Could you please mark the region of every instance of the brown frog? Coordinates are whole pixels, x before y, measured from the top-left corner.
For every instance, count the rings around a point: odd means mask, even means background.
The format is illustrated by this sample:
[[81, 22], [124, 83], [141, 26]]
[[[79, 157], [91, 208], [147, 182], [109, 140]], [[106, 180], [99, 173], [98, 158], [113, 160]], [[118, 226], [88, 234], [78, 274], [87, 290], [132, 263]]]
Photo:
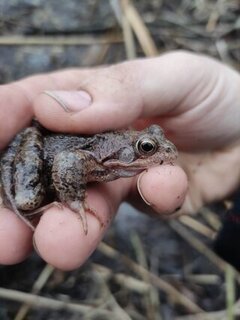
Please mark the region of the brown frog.
[[173, 162], [177, 156], [177, 151], [174, 145], [166, 139], [161, 128], [157, 125], [152, 125], [141, 132], [131, 130], [107, 132], [90, 136], [53, 133], [41, 127], [39, 123], [33, 122], [32, 126], [25, 129], [17, 135], [1, 155], [0, 166], [3, 204], [11, 209], [33, 229], [33, 225], [30, 221], [33, 214], [43, 210], [44, 206], [58, 200], [79, 214], [83, 225], [84, 232], [87, 233], [86, 209], [91, 212], [85, 201], [86, 191], [86, 184], [90, 182], [98, 182], [111, 181], [121, 177], [130, 177], [138, 174], [149, 167]]

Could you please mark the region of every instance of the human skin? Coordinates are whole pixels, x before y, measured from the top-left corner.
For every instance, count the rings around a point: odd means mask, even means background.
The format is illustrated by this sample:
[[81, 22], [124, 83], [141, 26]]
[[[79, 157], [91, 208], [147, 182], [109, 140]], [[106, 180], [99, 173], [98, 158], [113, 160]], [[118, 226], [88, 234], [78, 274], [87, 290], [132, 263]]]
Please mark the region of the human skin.
[[[178, 166], [162, 166], [150, 169], [139, 177], [121, 179], [108, 183], [89, 187], [87, 201], [90, 207], [95, 210], [105, 223], [105, 227], [101, 228], [98, 221], [94, 216], [87, 214], [89, 231], [86, 236], [81, 228], [81, 223], [77, 216], [67, 208], [61, 209], [55, 206], [45, 211], [34, 231], [34, 242], [36, 250], [47, 262], [63, 270], [69, 270], [79, 267], [94, 250], [102, 238], [122, 201], [127, 200], [140, 209], [161, 216], [173, 213], [193, 213], [204, 204], [223, 198], [238, 187], [240, 175], [240, 105], [240, 76], [236, 71], [210, 58], [181, 51], [166, 54], [156, 58], [135, 60], [97, 69], [74, 69], [38, 75], [0, 86], [0, 149], [4, 148], [17, 132], [30, 123], [32, 117], [36, 117], [47, 128], [54, 131], [88, 134], [131, 126], [140, 129], [152, 123], [160, 124], [164, 129], [166, 134], [177, 146], [180, 152]], [[24, 260], [32, 250], [33, 235], [31, 230], [14, 214], [9, 209], [0, 208], [0, 264], [13, 264]], [[144, 199], [143, 201], [138, 191], [137, 184]]]

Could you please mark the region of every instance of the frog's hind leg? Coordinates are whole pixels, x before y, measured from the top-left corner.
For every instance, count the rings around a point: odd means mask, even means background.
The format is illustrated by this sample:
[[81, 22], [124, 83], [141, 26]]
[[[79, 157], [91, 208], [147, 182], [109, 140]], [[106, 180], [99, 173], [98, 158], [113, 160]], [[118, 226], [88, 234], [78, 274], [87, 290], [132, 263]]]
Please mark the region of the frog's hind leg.
[[[82, 202], [77, 200], [69, 200], [69, 203], [66, 203], [69, 208], [75, 212], [79, 214], [83, 227], [84, 233], [87, 234], [88, 230], [87, 220], [86, 215], [86, 211], [93, 215], [94, 216], [98, 219], [101, 225], [103, 225], [102, 221], [99, 218], [93, 209], [91, 209], [87, 204], [85, 200], [82, 204]], [[49, 209], [53, 207], [57, 207], [57, 208], [62, 210], [64, 206], [61, 202], [55, 201], [48, 204], [34, 210], [28, 213], [24, 213], [24, 216], [28, 218], [34, 217], [35, 215], [42, 214], [44, 211]]]
[[13, 187], [14, 166], [15, 156], [18, 151], [23, 135], [23, 133], [19, 133], [9, 145], [6, 150], [1, 157], [0, 164], [1, 187], [1, 194], [3, 201], [2, 205], [9, 205], [13, 208], [14, 208], [15, 204], [13, 192], [14, 186]]
[[31, 211], [41, 206], [45, 195], [44, 191], [43, 180], [43, 138], [41, 132], [35, 127], [30, 127], [25, 129], [20, 149], [17, 154], [16, 159], [15, 157], [16, 168], [14, 176], [14, 195], [16, 206], [20, 209], [24, 211]]
[[35, 228], [31, 222], [32, 221], [27, 220], [29, 219], [25, 217], [24, 214], [19, 211], [15, 205], [16, 204], [12, 204], [11, 207], [13, 208], [11, 208], [18, 217], [28, 226], [29, 226], [32, 231], [35, 231]]
[[[23, 211], [28, 210], [37, 205], [39, 201], [34, 201], [33, 196], [29, 201], [28, 195], [29, 185], [30, 187], [33, 183], [37, 189], [38, 194], [42, 194], [42, 190], [38, 183], [36, 176], [32, 174], [40, 171], [38, 165], [42, 161], [40, 156], [41, 150], [41, 140], [40, 133], [36, 128], [30, 127], [18, 134], [10, 144], [4, 153], [1, 159], [1, 179], [4, 203], [3, 204], [13, 210], [18, 217], [34, 231], [34, 227], [32, 224], [24, 215]], [[16, 162], [20, 169], [17, 175], [16, 173]]]
[[0, 174], [1, 178], [0, 187], [0, 207], [10, 207], [19, 218], [33, 230], [34, 228], [30, 221], [27, 220], [20, 212], [16, 206], [14, 197], [13, 192], [13, 182], [14, 168], [14, 164], [15, 156], [20, 145], [23, 137], [23, 133], [19, 133], [15, 138], [10, 144], [5, 152], [1, 157]]
[[[10, 207], [11, 210], [27, 225], [28, 225], [34, 232], [35, 228], [32, 224], [28, 219], [24, 217], [24, 214], [20, 212], [16, 206], [16, 205], [11, 193], [9, 193], [7, 189], [3, 190], [3, 188], [1, 184], [0, 185], [0, 207], [4, 208], [5, 207]], [[8, 199], [4, 200], [5, 196]]]
[[53, 183], [58, 195], [60, 201], [64, 203], [72, 210], [78, 214], [81, 220], [83, 228], [85, 235], [88, 231], [88, 228], [86, 212], [88, 212], [96, 217], [99, 220], [101, 227], [103, 224], [101, 220], [94, 211], [90, 209], [85, 200], [86, 196], [86, 177], [89, 177], [93, 159], [92, 159], [91, 155], [83, 153], [80, 151], [68, 151], [66, 150], [56, 155], [54, 159], [52, 171], [52, 177]]
[[40, 207], [34, 210], [27, 213], [24, 213], [24, 216], [29, 217], [35, 216], [36, 215], [40, 213], [43, 213], [44, 211], [49, 209], [53, 207], [57, 207], [59, 209], [63, 209], [63, 204], [57, 201], [54, 201], [50, 203]]

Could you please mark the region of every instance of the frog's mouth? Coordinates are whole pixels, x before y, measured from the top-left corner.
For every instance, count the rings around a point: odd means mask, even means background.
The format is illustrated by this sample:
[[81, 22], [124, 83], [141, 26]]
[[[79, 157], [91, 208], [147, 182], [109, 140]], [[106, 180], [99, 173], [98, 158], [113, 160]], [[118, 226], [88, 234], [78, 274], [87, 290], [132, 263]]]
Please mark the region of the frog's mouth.
[[140, 159], [130, 163], [119, 162], [119, 160], [108, 160], [103, 163], [105, 167], [111, 169], [111, 170], [116, 176], [117, 177], [131, 177], [139, 174], [148, 168], [165, 164], [169, 164], [173, 165], [173, 163], [175, 159], [171, 158], [171, 159], [160, 160], [156, 161], [150, 161], [147, 159]]
[[169, 157], [169, 159], [162, 159], [157, 161], [153, 161], [150, 159], [143, 159], [135, 160], [135, 161], [131, 163], [121, 162], [118, 160], [108, 160], [104, 162], [104, 166], [109, 168], [116, 169], [125, 169], [128, 171], [137, 171], [141, 172], [141, 171], [146, 169], [150, 167], [159, 166], [164, 164], [164, 165], [168, 164], [172, 165], [174, 164], [174, 160], [176, 160], [176, 157]]

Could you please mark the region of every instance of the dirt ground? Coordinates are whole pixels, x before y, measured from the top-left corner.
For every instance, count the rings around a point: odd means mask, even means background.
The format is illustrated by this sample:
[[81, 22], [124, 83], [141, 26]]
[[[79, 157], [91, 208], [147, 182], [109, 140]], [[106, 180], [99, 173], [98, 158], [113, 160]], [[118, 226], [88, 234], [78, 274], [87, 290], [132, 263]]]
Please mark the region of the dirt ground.
[[[83, 267], [71, 272], [62, 272], [47, 265], [34, 252], [25, 262], [12, 266], [0, 266], [0, 320], [83, 319], [148, 319], [152, 320], [169, 319], [234, 319], [231, 315], [235, 306], [239, 313], [239, 274], [212, 252], [213, 238], [221, 224], [221, 219], [227, 211], [239, 206], [239, 195], [235, 195], [231, 198], [203, 209], [194, 217], [167, 222], [148, 217], [136, 211], [127, 204], [122, 205], [116, 219], [99, 247]], [[0, 0], [0, 83], [3, 84], [31, 74], [75, 66], [94, 66], [122, 61], [134, 56], [139, 57], [154, 54], [158, 54], [177, 49], [184, 49], [194, 52], [208, 54], [240, 71], [240, 2], [236, 0], [220, 0], [216, 1], [204, 0], [156, 0], [122, 1], [123, 11], [119, 1], [91, 0]], [[134, 50], [129, 51], [119, 17], [125, 17], [133, 31]], [[148, 33], [148, 41], [142, 42], [142, 34], [138, 26], [140, 20]], [[134, 14], [130, 17], [126, 15], [124, 4], [132, 6]], [[40, 296], [36, 304], [35, 295]]]

